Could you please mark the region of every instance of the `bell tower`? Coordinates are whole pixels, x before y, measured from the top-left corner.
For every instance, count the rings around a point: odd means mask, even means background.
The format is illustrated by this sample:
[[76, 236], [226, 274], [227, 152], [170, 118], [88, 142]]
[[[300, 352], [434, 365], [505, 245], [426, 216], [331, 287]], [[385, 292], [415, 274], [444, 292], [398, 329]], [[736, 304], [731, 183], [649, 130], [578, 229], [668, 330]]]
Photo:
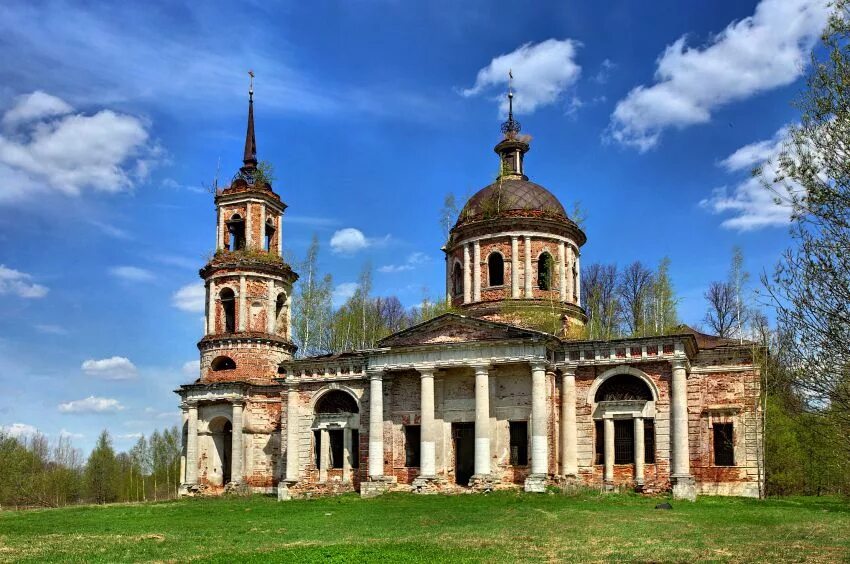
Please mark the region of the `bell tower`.
[[242, 166], [227, 187], [216, 190], [215, 205], [217, 214], [215, 255], [200, 271], [206, 290], [205, 335], [198, 344], [201, 357], [201, 382], [268, 380], [276, 377], [279, 363], [291, 358], [296, 348], [291, 339], [291, 321], [292, 287], [298, 276], [283, 259], [283, 216], [287, 206], [272, 188], [269, 171], [258, 161], [254, 126], [253, 77], [251, 73], [247, 128]]

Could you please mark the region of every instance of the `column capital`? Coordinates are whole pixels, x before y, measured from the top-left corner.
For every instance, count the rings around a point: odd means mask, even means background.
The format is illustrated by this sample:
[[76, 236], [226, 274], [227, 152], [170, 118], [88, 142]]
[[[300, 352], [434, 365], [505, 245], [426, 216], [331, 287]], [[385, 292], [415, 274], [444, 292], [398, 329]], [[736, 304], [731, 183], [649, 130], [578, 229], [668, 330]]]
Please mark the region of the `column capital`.
[[545, 371], [548, 363], [544, 360], [533, 360], [528, 362], [530, 366], [532, 371], [537, 371], [541, 370]]
[[382, 368], [373, 368], [371, 367], [366, 369], [367, 376], [371, 380], [376, 380], [374, 379], [382, 380], [385, 370]]
[[577, 368], [575, 365], [561, 365], [560, 368], [562, 377], [575, 377]]
[[687, 374], [690, 370], [690, 364], [687, 358], [675, 358], [669, 361], [673, 370], [685, 370]]
[[421, 378], [433, 378], [437, 369], [433, 366], [415, 366], [414, 369], [419, 373]]
[[198, 400], [194, 399], [187, 399], [182, 402], [180, 407], [183, 409], [197, 409], [199, 402]]
[[232, 406], [235, 407], [240, 407], [240, 408], [244, 407], [246, 403], [246, 399], [236, 399], [231, 401]]
[[474, 370], [476, 374], [484, 373], [488, 373], [492, 366], [490, 362], [477, 362], [467, 363]]

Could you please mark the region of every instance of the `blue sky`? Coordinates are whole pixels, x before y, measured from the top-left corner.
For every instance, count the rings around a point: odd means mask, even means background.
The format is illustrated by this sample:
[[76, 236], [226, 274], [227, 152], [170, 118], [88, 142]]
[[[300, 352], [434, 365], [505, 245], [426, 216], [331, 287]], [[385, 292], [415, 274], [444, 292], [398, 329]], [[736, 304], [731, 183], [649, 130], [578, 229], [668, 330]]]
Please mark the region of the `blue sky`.
[[118, 448], [128, 448], [139, 434], [179, 421], [174, 387], [193, 378], [202, 321], [197, 271], [212, 248], [215, 214], [211, 195], [204, 190], [217, 173], [226, 180], [239, 168], [245, 126], [247, 69], [255, 70], [258, 154], [276, 166], [275, 189], [288, 205], [283, 243], [292, 256], [301, 257], [314, 232], [321, 239], [321, 267], [332, 274], [342, 297], [366, 260], [375, 267], [375, 294], [396, 294], [407, 306], [443, 290], [438, 213], [447, 192], [462, 199], [493, 180], [507, 68], [515, 70], [518, 118], [533, 139], [525, 172], [557, 195], [569, 210], [577, 200], [587, 215], [583, 262], [650, 263], [669, 255], [683, 321], [697, 325], [705, 313], [703, 293], [710, 280], [725, 278], [733, 245], [742, 246], [750, 273], [770, 270], [787, 242], [787, 210], [776, 207], [748, 173], [780, 148], [785, 127], [799, 117], [790, 104], [802, 87], [810, 52], [826, 19], [821, 0], [601, 2], [398, 2], [180, 3], [12, 2], [0, 5], [0, 356], [0, 425], [19, 433], [36, 427], [53, 438], [65, 432], [87, 451], [101, 428], [110, 428]]

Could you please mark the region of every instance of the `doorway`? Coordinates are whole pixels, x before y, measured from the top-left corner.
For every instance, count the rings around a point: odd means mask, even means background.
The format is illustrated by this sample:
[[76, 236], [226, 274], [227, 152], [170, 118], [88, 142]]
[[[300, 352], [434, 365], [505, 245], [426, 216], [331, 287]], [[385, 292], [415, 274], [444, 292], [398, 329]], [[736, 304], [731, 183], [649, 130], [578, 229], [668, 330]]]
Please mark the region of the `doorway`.
[[457, 485], [467, 486], [474, 472], [475, 440], [474, 423], [452, 423], [452, 435], [454, 444], [455, 464], [455, 480]]

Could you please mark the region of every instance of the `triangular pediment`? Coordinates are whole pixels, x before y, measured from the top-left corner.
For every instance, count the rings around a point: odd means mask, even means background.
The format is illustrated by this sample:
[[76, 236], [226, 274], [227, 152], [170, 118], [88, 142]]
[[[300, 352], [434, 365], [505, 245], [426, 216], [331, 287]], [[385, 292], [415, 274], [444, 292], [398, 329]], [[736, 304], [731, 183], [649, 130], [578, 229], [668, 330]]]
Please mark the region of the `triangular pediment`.
[[490, 341], [499, 341], [517, 339], [556, 339], [548, 334], [511, 325], [468, 317], [451, 313], [447, 313], [386, 337], [377, 344], [381, 347], [401, 347], [433, 344]]

